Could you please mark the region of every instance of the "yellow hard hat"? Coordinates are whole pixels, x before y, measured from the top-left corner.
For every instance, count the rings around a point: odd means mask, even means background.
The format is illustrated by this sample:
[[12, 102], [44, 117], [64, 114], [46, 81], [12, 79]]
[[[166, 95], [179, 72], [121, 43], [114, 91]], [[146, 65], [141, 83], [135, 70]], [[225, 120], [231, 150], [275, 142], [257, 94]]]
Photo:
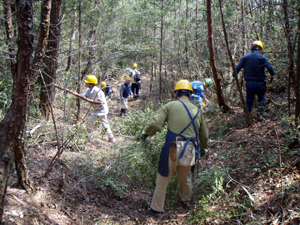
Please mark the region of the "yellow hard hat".
[[133, 67], [137, 67], [139, 66], [135, 63], [134, 62]]
[[131, 77], [128, 76], [124, 79], [127, 81], [131, 81]]
[[187, 80], [181, 80], [177, 82], [175, 86], [174, 91], [175, 92], [178, 90], [188, 90], [192, 92], [193, 94], [193, 89], [191, 83]]
[[253, 45], [257, 45], [260, 46], [263, 51], [263, 43], [260, 41], [255, 41], [251, 44]]
[[85, 79], [85, 83], [97, 84], [98, 82], [98, 80], [96, 76], [94, 75], [88, 75], [86, 81]]
[[101, 82], [101, 88], [102, 88], [106, 86], [106, 82]]

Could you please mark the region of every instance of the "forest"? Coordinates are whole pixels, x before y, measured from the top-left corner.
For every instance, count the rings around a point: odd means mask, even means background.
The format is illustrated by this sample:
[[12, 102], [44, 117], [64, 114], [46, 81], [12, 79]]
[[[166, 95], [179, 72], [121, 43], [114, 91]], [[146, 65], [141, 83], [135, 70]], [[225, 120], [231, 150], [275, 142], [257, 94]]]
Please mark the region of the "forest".
[[[299, 139], [300, 95], [300, 2], [293, 0], [150, 0], [146, 1], [120, 0], [97, 0], [93, 1], [61, 0], [3, 0], [0, 9], [0, 69], [0, 210], [1, 224], [245, 224], [300, 224], [300, 144]], [[174, 86], [181, 79], [203, 81], [210, 77], [214, 84], [204, 90], [210, 104], [202, 108], [209, 134], [209, 144], [206, 155], [200, 158], [192, 175], [193, 186], [192, 207], [188, 209], [181, 207], [177, 176], [173, 177], [168, 186], [163, 217], [157, 220], [145, 213], [144, 208], [150, 202], [154, 191], [159, 157], [167, 131], [166, 125], [160, 132], [142, 142], [140, 137], [145, 126], [163, 105], [175, 99]], [[235, 67], [243, 56], [250, 52], [253, 41], [262, 41], [263, 52], [276, 71], [272, 83], [270, 74], [266, 71], [266, 104], [262, 122], [256, 119], [257, 98], [254, 103], [252, 115], [247, 114], [245, 83], [242, 70], [237, 76]], [[86, 88], [84, 80], [93, 73], [99, 81], [111, 84], [114, 94], [109, 104], [108, 121], [117, 142], [109, 143], [106, 131], [99, 121], [95, 122], [96, 136], [88, 139], [86, 128], [87, 119], [91, 112], [91, 105], [73, 94], [82, 94]], [[136, 100], [130, 99], [127, 116], [121, 117], [120, 89], [135, 62], [141, 74], [140, 98]]]

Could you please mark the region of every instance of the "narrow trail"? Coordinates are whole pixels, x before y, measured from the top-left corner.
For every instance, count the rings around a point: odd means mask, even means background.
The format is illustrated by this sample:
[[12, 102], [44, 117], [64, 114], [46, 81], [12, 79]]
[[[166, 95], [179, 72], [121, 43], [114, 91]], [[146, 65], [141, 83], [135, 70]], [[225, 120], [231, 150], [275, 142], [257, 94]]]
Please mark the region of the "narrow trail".
[[[119, 124], [124, 118], [120, 117], [119, 90], [124, 81], [119, 80], [109, 82], [115, 92], [112, 100], [108, 102], [109, 108], [108, 120], [116, 138], [116, 143], [109, 143], [107, 135], [101, 135], [101, 125], [97, 130], [98, 136], [90, 141], [85, 140], [84, 133], [85, 127], [80, 128], [77, 136], [64, 151], [47, 179], [43, 177], [44, 173], [57, 150], [52, 124], [41, 120], [30, 119], [29, 130], [39, 124], [38, 130], [26, 140], [27, 158], [27, 164], [35, 191], [32, 196], [17, 187], [17, 174], [12, 172], [5, 200], [4, 219], [3, 224], [59, 224], [63, 225], [70, 224], [170, 224], [188, 224], [189, 218], [192, 211], [182, 207], [177, 193], [167, 193], [168, 204], [164, 207], [166, 212], [160, 220], [155, 219], [147, 215], [143, 209], [145, 205], [149, 204], [154, 190], [137, 188], [133, 185], [126, 187], [127, 194], [121, 197], [113, 187], [115, 180], [109, 178], [108, 171], [114, 171], [115, 156], [122, 153], [127, 145], [134, 141], [134, 137], [120, 132]], [[211, 140], [207, 155], [201, 159], [198, 168], [200, 176], [193, 176], [193, 183], [201, 177], [201, 172], [213, 168], [231, 169], [228, 173], [230, 180], [224, 184], [224, 193], [222, 197], [224, 203], [215, 205], [213, 209], [230, 217], [235, 204], [241, 204], [248, 199], [245, 188], [254, 199], [251, 207], [247, 209], [257, 218], [267, 218], [269, 210], [274, 215], [279, 215], [276, 207], [279, 203], [284, 210], [286, 217], [296, 215], [296, 211], [287, 211], [296, 207], [300, 208], [300, 197], [299, 186], [295, 185], [300, 179], [300, 162], [296, 160], [299, 149], [299, 144], [294, 146], [298, 151], [291, 151], [282, 158], [287, 165], [282, 172], [282, 178], [278, 176], [280, 169], [278, 162], [278, 146], [286, 146], [285, 131], [287, 125], [282, 119], [285, 101], [280, 105], [276, 103], [277, 96], [267, 94], [270, 100], [267, 105], [265, 120], [258, 122], [255, 118], [252, 127], [246, 128], [242, 108], [232, 106], [233, 114], [222, 114], [215, 108], [210, 111], [206, 120]], [[156, 104], [153, 110], [158, 108], [158, 91], [154, 90], [155, 95], [149, 100], [149, 93], [150, 75], [146, 74], [142, 78], [142, 87], [139, 100], [130, 100], [128, 112], [132, 114], [136, 108], [143, 109], [149, 106], [149, 102]], [[192, 196], [192, 203], [196, 206], [203, 192], [211, 193], [211, 187], [201, 191], [195, 184]], [[55, 113], [58, 121], [58, 125], [70, 130], [74, 129], [74, 124], [70, 123], [62, 124], [63, 112], [57, 107]], [[225, 222], [212, 216], [206, 219], [206, 224], [223, 224]], [[283, 194], [286, 202], [281, 202], [281, 185], [289, 190]], [[214, 96], [210, 94], [209, 99], [214, 102]], [[288, 188], [292, 184], [294, 189]], [[234, 201], [235, 197], [234, 192], [238, 198]], [[118, 182], [122, 183], [121, 177]]]

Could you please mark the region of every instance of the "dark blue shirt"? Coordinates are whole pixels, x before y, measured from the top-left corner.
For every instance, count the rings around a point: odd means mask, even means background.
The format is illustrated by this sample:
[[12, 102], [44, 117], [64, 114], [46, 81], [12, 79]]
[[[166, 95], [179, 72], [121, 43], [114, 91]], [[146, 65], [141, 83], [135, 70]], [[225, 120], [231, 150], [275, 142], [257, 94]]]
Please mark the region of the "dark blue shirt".
[[[252, 52], [243, 56], [240, 61], [236, 67], [236, 71], [238, 75], [242, 68], [244, 68], [244, 79], [247, 81], [265, 81], [266, 77], [265, 70], [264, 68], [268, 68], [267, 69], [271, 75], [275, 75], [275, 71], [272, 66], [264, 55], [255, 50], [252, 51]], [[233, 76], [234, 78], [234, 73]]]
[[131, 93], [131, 84], [127, 85], [129, 84], [125, 83], [121, 86], [120, 93], [120, 97], [128, 98], [128, 97]]

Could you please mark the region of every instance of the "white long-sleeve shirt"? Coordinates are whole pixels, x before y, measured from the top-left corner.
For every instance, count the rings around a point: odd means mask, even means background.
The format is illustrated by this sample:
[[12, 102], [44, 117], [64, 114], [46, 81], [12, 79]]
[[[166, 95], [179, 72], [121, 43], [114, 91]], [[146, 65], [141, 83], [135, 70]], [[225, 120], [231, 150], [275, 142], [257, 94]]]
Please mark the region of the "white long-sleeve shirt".
[[94, 101], [99, 101], [104, 103], [102, 104], [94, 104], [92, 105], [96, 112], [97, 111], [101, 111], [101, 113], [108, 114], [108, 110], [109, 111], [107, 103], [104, 92], [96, 86], [94, 86], [92, 90], [89, 88], [88, 87], [82, 95], [83, 96], [90, 99]]

